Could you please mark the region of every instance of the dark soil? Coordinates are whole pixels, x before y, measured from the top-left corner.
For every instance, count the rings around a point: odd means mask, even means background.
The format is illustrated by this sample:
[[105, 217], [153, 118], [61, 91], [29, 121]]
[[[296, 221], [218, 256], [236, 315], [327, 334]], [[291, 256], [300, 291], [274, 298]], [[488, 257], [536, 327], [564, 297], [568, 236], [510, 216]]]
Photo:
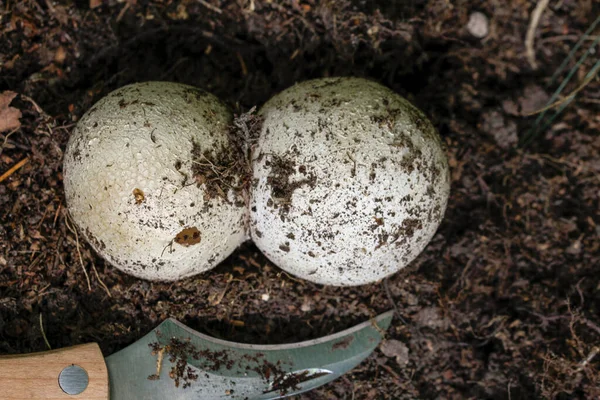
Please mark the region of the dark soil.
[[[297, 399], [467, 399], [600, 398], [600, 134], [598, 80], [591, 81], [553, 124], [523, 147], [518, 143], [536, 119], [525, 114], [543, 107], [558, 83], [549, 80], [582, 33], [600, 13], [599, 3], [589, 0], [551, 2], [543, 14], [535, 35], [537, 70], [528, 63], [524, 41], [535, 1], [496, 2], [431, 0], [393, 1], [281, 1], [277, 0], [197, 1], [34, 0], [5, 2], [0, 9], [0, 89], [18, 92], [11, 105], [22, 112], [20, 129], [0, 132], [0, 175], [27, 157], [28, 161], [0, 183], [0, 354], [13, 354], [46, 350], [40, 320], [52, 349], [96, 341], [107, 355], [135, 341], [169, 316], [212, 336], [253, 343], [281, 343], [314, 338], [347, 328], [394, 306], [398, 315], [388, 333], [390, 341], [349, 374]], [[298, 81], [316, 77], [351, 75], [371, 78], [404, 95], [428, 115], [446, 142], [452, 173], [452, 192], [444, 223], [426, 250], [407, 268], [381, 283], [355, 288], [323, 287], [293, 278], [267, 261], [252, 245], [245, 245], [214, 271], [175, 283], [151, 283], [125, 275], [105, 263], [67, 227], [61, 167], [63, 152], [75, 121], [103, 95], [130, 82], [150, 80], [169, 80], [194, 85], [218, 96], [240, 114], [262, 104], [272, 95]], [[490, 18], [490, 33], [484, 40], [471, 36], [465, 28], [471, 11], [481, 11]], [[598, 59], [597, 47], [563, 93], [573, 91]], [[577, 59], [593, 43], [590, 39], [577, 52]]]
[[[282, 221], [286, 219], [289, 211], [292, 197], [295, 190], [303, 186], [307, 185], [313, 189], [316, 182], [316, 177], [309, 173], [307, 177], [297, 181], [290, 182], [290, 176], [294, 174], [297, 168], [306, 175], [306, 167], [301, 165], [297, 167], [295, 161], [291, 159], [285, 159], [279, 156], [271, 155], [264, 165], [270, 168], [270, 174], [267, 179], [267, 183], [271, 188], [272, 199], [267, 200], [267, 206], [279, 209], [279, 214]], [[285, 251], [289, 251], [289, 247], [285, 246], [288, 249], [286, 250], [280, 246]]]

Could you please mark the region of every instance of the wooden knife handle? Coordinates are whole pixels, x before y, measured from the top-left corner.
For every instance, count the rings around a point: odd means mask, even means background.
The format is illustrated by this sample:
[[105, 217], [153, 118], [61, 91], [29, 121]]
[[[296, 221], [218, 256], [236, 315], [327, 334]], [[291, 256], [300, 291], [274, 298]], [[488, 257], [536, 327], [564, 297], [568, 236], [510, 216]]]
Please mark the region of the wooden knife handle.
[[[42, 399], [46, 400], [65, 399], [109, 400], [109, 386], [107, 370], [104, 358], [98, 345], [91, 343], [67, 348], [32, 354], [3, 356], [0, 357], [0, 399], [15, 400], [33, 400]], [[64, 369], [73, 365], [81, 367], [87, 373], [88, 379], [87, 387], [79, 394], [73, 395], [65, 393], [59, 382], [59, 376]], [[69, 372], [83, 373], [80, 369], [70, 367]]]

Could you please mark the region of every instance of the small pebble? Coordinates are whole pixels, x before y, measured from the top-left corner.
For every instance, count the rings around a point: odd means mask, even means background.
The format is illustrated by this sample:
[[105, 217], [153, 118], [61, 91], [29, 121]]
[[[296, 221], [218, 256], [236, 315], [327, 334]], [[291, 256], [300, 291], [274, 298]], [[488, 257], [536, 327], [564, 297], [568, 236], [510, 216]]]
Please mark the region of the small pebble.
[[477, 38], [481, 39], [485, 37], [489, 34], [489, 21], [486, 15], [480, 12], [474, 12], [470, 14], [469, 19], [467, 26], [467, 29], [471, 35]]

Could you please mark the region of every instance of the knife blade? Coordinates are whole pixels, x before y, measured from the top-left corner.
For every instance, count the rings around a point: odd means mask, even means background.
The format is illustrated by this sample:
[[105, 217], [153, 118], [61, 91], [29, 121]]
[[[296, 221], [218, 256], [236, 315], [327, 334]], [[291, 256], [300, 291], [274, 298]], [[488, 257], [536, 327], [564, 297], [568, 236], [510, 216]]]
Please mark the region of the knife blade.
[[367, 357], [378, 345], [391, 322], [393, 312], [389, 311], [372, 319], [340, 332], [320, 338], [296, 343], [279, 345], [255, 345], [232, 342], [214, 338], [196, 331], [173, 319], [167, 319], [143, 337], [129, 346], [105, 358], [96, 343], [35, 354], [0, 357], [0, 398], [13, 400], [22, 399], [62, 399], [161, 400], [165, 399], [182, 400], [200, 399], [205, 400], [237, 399], [262, 400], [283, 398], [310, 390], [333, 380], [352, 369]]

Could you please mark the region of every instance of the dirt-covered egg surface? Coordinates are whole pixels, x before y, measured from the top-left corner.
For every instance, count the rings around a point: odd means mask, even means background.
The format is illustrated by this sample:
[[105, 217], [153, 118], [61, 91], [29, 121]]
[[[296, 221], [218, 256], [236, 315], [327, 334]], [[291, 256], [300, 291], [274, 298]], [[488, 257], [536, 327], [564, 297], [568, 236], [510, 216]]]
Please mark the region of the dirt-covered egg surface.
[[291, 274], [317, 283], [333, 285], [359, 285], [377, 281], [405, 267], [423, 250], [434, 234], [443, 217], [449, 193], [449, 172], [446, 157], [438, 134], [426, 117], [405, 99], [377, 83], [357, 78], [326, 78], [304, 82], [290, 88], [275, 96], [263, 106], [260, 112], [264, 122], [253, 156], [253, 180], [251, 200], [251, 236], [259, 248], [276, 264]]
[[247, 205], [240, 183], [243, 168], [238, 168], [239, 158], [230, 143], [228, 131], [233, 116], [229, 109], [213, 95], [191, 86], [165, 82], [147, 82], [122, 87], [100, 100], [79, 121], [68, 143], [64, 160], [64, 184], [68, 209], [72, 218], [86, 238], [99, 254], [120, 270], [149, 280], [173, 280], [183, 278], [212, 268], [234, 251], [246, 238]]

